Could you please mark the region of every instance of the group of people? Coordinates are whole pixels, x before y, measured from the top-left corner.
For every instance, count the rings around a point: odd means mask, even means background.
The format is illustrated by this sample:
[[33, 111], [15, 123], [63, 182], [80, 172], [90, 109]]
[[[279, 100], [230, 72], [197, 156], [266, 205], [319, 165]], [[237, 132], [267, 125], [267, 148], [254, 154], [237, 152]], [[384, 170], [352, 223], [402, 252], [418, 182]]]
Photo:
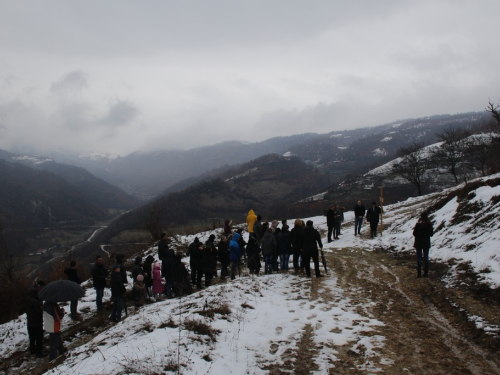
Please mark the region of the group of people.
[[[166, 233], [162, 233], [158, 246], [158, 260], [149, 254], [143, 262], [142, 257], [137, 256], [131, 272], [133, 283], [131, 298], [136, 308], [143, 306], [147, 300], [158, 300], [191, 293], [194, 285], [201, 290], [203, 278], [205, 287], [210, 286], [214, 278], [218, 277], [217, 265], [220, 264], [220, 279], [235, 279], [236, 273], [240, 273], [241, 260], [246, 263], [251, 274], [258, 275], [261, 269], [261, 258], [264, 262], [264, 274], [288, 271], [290, 257], [293, 257], [292, 264], [296, 272], [305, 271], [307, 277], [311, 277], [311, 259], [313, 260], [315, 276], [322, 277], [319, 262], [319, 253], [323, 248], [320, 233], [315, 229], [312, 221], [295, 220], [291, 231], [286, 220], [279, 221], [263, 222], [261, 216], [250, 210], [247, 216], [248, 242], [243, 239], [242, 228], [232, 228], [230, 219], [225, 221], [224, 232], [216, 245], [216, 237], [213, 233], [204, 244], [196, 237], [185, 252], [190, 259], [190, 273], [182, 261], [183, 254], [177, 254], [169, 247]], [[50, 360], [55, 358], [66, 351], [60, 336], [61, 323], [66, 311], [56, 303], [47, 302], [43, 303], [38, 297], [38, 291], [44, 287], [45, 283], [39, 280], [29, 289], [26, 304], [30, 352], [38, 357], [43, 357], [42, 344], [44, 330], [50, 334]], [[98, 312], [102, 311], [104, 290], [109, 285], [112, 294], [113, 308], [111, 319], [115, 322], [121, 321], [122, 311], [125, 305], [126, 285], [128, 283], [123, 254], [118, 254], [110, 273], [103, 263], [102, 256], [97, 256], [92, 271], [92, 279], [96, 294], [96, 306]], [[422, 264], [424, 269], [423, 277], [428, 277], [430, 240], [434, 233], [432, 223], [424, 211], [413, 229], [414, 244], [417, 254], [417, 277], [422, 277]], [[354, 208], [354, 235], [360, 235], [364, 218], [370, 223], [371, 238], [376, 237], [378, 224], [382, 210], [374, 201], [368, 211], [359, 200]], [[344, 208], [333, 203], [326, 212], [328, 231], [327, 238], [329, 243], [340, 238], [341, 224], [344, 220]], [[81, 284], [76, 267], [76, 261], [72, 261], [65, 271], [68, 280]], [[77, 310], [78, 300], [70, 301], [70, 315], [73, 319], [82, 320]]]
[[52, 360], [56, 358], [58, 354], [64, 354], [67, 350], [63, 344], [61, 337], [61, 324], [62, 320], [65, 315], [65, 309], [60, 307], [58, 303], [46, 301], [41, 301], [38, 296], [39, 291], [45, 287], [45, 282], [42, 280], [37, 280], [27, 292], [27, 298], [25, 304], [25, 308], [27, 320], [27, 325], [29, 340], [29, 352], [39, 358], [46, 357], [47, 353], [43, 352], [43, 340], [44, 332], [49, 333], [49, 340], [50, 346], [49, 355], [49, 359]]

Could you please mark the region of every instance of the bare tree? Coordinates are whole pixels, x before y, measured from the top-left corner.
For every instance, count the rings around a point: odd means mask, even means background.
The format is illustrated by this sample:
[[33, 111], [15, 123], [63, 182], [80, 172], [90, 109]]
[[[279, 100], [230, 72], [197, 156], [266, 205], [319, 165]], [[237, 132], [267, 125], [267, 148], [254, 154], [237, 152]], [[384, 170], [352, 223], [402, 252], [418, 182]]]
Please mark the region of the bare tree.
[[444, 166], [448, 172], [452, 174], [457, 185], [458, 183], [458, 173], [459, 165], [464, 162], [465, 151], [467, 146], [467, 139], [471, 134], [468, 130], [456, 128], [445, 129], [442, 133], [437, 134], [438, 139], [444, 143], [434, 152], [433, 157], [437, 164]]
[[487, 106], [486, 111], [490, 112], [492, 116], [495, 121], [494, 122], [496, 126], [496, 131], [494, 132], [500, 134], [500, 110], [499, 112], [500, 107], [499, 105], [495, 105], [489, 101]]
[[467, 156], [475, 165], [480, 170], [483, 177], [487, 175], [488, 166], [491, 156], [491, 150], [492, 136], [489, 134], [478, 134], [469, 138], [466, 143], [465, 152]]
[[161, 225], [161, 221], [165, 208], [161, 205], [155, 205], [151, 204], [150, 206], [149, 213], [146, 219], [146, 226], [152, 236], [154, 241], [158, 241], [161, 237], [161, 233], [163, 232]]
[[405, 179], [416, 187], [418, 191], [418, 196], [422, 195], [422, 183], [426, 172], [430, 169], [431, 163], [430, 156], [427, 151], [423, 149], [423, 144], [421, 143], [414, 142], [407, 147], [403, 147], [398, 150], [398, 154], [401, 160], [392, 167], [392, 174]]

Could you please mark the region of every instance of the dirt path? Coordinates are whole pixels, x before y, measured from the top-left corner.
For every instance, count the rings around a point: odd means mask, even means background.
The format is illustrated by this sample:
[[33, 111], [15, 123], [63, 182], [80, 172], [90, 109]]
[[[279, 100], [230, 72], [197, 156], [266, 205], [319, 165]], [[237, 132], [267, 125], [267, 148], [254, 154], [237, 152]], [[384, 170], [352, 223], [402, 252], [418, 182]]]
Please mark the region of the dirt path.
[[[497, 336], [487, 335], [468, 320], [465, 311], [480, 311], [490, 318], [490, 323], [500, 324], [499, 307], [495, 302], [477, 298], [471, 291], [446, 289], [434, 272], [427, 278], [417, 279], [414, 268], [413, 259], [397, 258], [384, 252], [370, 252], [355, 248], [346, 248], [327, 255], [331, 268], [338, 280], [338, 284], [346, 291], [346, 295], [355, 303], [362, 303], [370, 300], [376, 303], [369, 312], [377, 319], [383, 322], [385, 326], [378, 328], [379, 333], [385, 337], [384, 345], [380, 352], [386, 363], [384, 373], [393, 374], [500, 374], [499, 340]], [[340, 359], [330, 373], [355, 374], [370, 373], [363, 370], [365, 358], [357, 358], [357, 354], [337, 347]]]

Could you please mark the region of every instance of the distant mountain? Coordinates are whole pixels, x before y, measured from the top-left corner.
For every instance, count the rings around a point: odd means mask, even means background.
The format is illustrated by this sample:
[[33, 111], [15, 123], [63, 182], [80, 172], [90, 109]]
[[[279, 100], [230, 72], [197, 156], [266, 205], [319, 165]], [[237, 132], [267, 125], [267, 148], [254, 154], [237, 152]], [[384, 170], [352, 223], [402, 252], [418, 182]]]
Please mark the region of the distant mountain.
[[147, 204], [120, 217], [97, 235], [95, 239], [95, 243], [111, 243], [112, 238], [125, 231], [139, 229], [146, 229], [147, 225], [151, 225], [151, 220], [157, 220], [156, 225], [160, 228], [166, 228], [215, 219], [222, 223], [224, 219], [231, 219], [237, 222], [245, 222], [246, 214], [252, 208], [265, 219], [273, 219], [277, 217], [290, 217], [295, 214], [290, 211], [290, 203], [324, 188], [330, 181], [329, 176], [306, 164], [298, 157], [286, 157], [275, 154], [269, 154], [242, 165], [220, 173], [205, 181], [198, 183], [178, 192], [168, 193], [153, 200]]
[[29, 167], [39, 170], [44, 170], [53, 173], [62, 177], [75, 189], [88, 199], [104, 209], [123, 210], [127, 210], [139, 206], [139, 201], [118, 188], [96, 177], [86, 170], [80, 167], [56, 162], [49, 158], [30, 155], [17, 155], [0, 150], [0, 158], [12, 162], [20, 163]]
[[110, 217], [106, 208], [93, 201], [75, 188], [63, 178], [53, 173], [28, 167], [18, 163], [11, 163], [0, 159], [0, 216], [5, 238], [11, 248], [20, 251], [30, 247], [29, 239], [37, 236], [45, 228], [59, 228], [80, 225], [93, 225], [99, 220], [103, 220]]
[[53, 154], [56, 160], [82, 166], [98, 177], [122, 189], [128, 193], [143, 200], [147, 200], [160, 194], [174, 184], [224, 166], [237, 165], [270, 153], [283, 154], [291, 145], [303, 143], [317, 134], [308, 133], [283, 137], [277, 137], [258, 143], [247, 143], [235, 141], [225, 142], [213, 145], [185, 150], [175, 150], [144, 152], [135, 152], [123, 157], [117, 157], [113, 155], [82, 155], [78, 158], [65, 154]]

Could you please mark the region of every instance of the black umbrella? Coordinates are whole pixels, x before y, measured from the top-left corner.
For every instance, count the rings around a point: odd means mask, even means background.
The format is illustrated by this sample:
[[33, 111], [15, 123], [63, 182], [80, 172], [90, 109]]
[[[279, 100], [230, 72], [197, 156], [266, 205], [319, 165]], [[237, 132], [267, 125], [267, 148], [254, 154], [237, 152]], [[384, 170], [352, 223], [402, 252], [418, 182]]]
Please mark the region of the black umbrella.
[[51, 282], [47, 285], [41, 290], [39, 291], [38, 296], [40, 300], [52, 302], [63, 302], [75, 300], [85, 295], [85, 290], [78, 284], [72, 281], [68, 280], [59, 280]]

